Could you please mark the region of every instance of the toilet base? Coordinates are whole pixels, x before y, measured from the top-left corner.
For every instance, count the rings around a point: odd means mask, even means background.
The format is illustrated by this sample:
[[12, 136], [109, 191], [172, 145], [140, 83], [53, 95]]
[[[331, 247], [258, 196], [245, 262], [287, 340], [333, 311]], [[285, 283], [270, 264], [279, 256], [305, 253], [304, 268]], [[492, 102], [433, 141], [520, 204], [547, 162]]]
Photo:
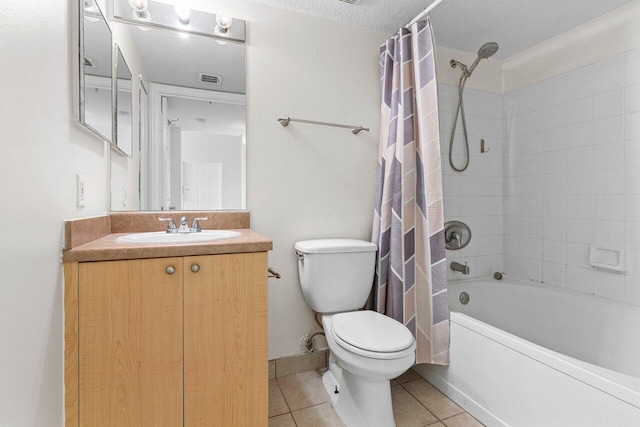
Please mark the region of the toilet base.
[[336, 412], [347, 427], [396, 427], [392, 407], [390, 380], [371, 381], [365, 378], [357, 376], [341, 368], [335, 360], [330, 360], [329, 370], [323, 375], [323, 383]]

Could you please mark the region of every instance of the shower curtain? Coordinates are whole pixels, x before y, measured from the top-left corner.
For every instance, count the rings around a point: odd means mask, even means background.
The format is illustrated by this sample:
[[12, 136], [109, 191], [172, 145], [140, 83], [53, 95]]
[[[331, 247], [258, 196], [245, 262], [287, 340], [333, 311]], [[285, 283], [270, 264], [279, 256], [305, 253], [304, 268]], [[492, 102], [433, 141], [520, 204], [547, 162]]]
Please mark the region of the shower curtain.
[[430, 22], [421, 21], [415, 24], [409, 29], [404, 28], [381, 47], [382, 100], [381, 109], [381, 135], [378, 162], [378, 183], [373, 230], [373, 241], [379, 248], [374, 282], [373, 301], [376, 310], [398, 320], [409, 328], [417, 341], [416, 363], [449, 364], [449, 318], [447, 292], [442, 184], [434, 49]]

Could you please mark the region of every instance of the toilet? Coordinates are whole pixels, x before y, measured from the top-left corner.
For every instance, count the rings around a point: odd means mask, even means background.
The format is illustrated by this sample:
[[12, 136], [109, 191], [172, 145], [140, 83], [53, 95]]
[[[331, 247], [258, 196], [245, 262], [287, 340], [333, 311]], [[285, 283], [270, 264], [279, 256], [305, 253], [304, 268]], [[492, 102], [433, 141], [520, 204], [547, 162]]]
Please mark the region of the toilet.
[[371, 242], [349, 239], [323, 239], [297, 242], [295, 248], [298, 259], [300, 283], [305, 300], [311, 308], [322, 316], [322, 323], [330, 351], [329, 369], [323, 376], [323, 384], [338, 415], [348, 427], [384, 427], [395, 426], [392, 408], [390, 381], [410, 368], [414, 364], [416, 343], [412, 334], [402, 323], [371, 310], [360, 310], [366, 303], [372, 287], [375, 266], [377, 246]]

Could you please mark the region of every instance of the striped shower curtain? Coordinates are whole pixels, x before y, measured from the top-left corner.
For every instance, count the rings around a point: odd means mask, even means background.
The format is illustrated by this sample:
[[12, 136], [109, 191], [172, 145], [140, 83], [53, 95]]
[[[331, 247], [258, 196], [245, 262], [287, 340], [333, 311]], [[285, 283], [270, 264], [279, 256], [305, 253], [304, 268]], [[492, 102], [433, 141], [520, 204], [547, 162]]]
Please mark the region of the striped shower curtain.
[[381, 48], [382, 99], [381, 112], [381, 136], [378, 161], [378, 183], [373, 230], [373, 240], [379, 247], [374, 288], [373, 301], [376, 310], [398, 320], [409, 328], [417, 341], [417, 363], [449, 364], [449, 318], [447, 293], [443, 205], [437, 94], [433, 41], [430, 22], [415, 23], [410, 29], [403, 28]]

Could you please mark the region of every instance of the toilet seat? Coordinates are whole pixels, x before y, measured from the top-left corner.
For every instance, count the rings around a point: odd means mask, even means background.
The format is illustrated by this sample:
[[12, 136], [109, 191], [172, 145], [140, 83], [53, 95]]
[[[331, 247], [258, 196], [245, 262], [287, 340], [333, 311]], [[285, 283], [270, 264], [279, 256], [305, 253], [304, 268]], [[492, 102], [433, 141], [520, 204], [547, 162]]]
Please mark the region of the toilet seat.
[[377, 359], [398, 359], [406, 356], [415, 350], [415, 341], [413, 335], [404, 325], [397, 321], [374, 311], [367, 310], [353, 312], [341, 313], [334, 315], [332, 321], [332, 334], [337, 344], [341, 347], [351, 352], [365, 357]]

